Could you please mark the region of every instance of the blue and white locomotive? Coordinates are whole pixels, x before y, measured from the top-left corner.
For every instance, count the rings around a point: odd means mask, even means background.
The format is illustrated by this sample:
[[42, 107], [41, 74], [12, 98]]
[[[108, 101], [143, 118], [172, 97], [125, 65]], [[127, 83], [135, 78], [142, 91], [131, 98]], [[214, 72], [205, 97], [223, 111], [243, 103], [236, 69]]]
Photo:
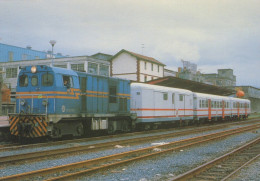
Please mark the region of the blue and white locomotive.
[[81, 136], [89, 134], [95, 131], [104, 130], [109, 133], [113, 133], [117, 131], [127, 132], [137, 127], [144, 129], [154, 129], [163, 124], [171, 124], [173, 123], [184, 124], [196, 122], [229, 120], [247, 118], [250, 113], [250, 101], [246, 99], [241, 99], [229, 97], [197, 93], [188, 90], [172, 88], [141, 83], [131, 83], [127, 80], [88, 74], [84, 72], [76, 72], [72, 70], [42, 65], [30, 66], [22, 68], [19, 74], [18, 79], [16, 99], [16, 114], [9, 114], [11, 135], [28, 138], [33, 138], [47, 136], [54, 138], [59, 138], [65, 135]]
[[19, 74], [18, 78], [16, 98], [16, 114], [9, 114], [10, 124], [10, 130], [12, 135], [24, 137], [41, 137], [47, 135], [56, 138], [69, 134], [76, 136], [81, 136], [95, 130], [107, 130], [112, 133], [118, 130], [129, 131], [132, 125], [130, 110], [130, 81], [120, 79], [88, 74], [66, 69], [39, 65], [37, 66], [30, 66], [22, 68]]

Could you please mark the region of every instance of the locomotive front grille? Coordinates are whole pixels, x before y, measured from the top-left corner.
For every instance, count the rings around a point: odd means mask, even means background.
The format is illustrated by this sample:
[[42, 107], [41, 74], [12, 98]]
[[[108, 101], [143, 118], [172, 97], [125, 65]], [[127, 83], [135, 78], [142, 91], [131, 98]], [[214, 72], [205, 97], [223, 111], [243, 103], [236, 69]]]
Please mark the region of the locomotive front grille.
[[10, 126], [10, 133], [15, 136], [19, 136], [24, 137], [33, 138], [45, 136], [47, 135], [47, 128], [48, 124], [46, 121], [46, 117], [41, 115], [11, 115], [9, 116]]

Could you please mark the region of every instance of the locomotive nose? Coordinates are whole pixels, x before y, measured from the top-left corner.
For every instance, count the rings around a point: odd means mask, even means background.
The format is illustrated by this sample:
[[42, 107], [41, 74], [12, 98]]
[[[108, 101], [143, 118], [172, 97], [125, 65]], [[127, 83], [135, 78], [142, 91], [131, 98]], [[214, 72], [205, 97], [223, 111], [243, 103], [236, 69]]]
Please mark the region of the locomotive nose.
[[24, 135], [29, 136], [33, 129], [33, 124], [31, 123], [27, 123], [19, 122], [17, 125], [18, 130], [18, 134], [20, 135]]

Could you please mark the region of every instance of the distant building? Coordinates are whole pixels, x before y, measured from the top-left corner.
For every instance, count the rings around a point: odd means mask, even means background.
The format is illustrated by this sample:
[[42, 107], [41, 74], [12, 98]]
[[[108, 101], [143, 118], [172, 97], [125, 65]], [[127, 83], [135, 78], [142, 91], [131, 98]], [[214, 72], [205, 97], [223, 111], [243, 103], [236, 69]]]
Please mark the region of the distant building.
[[201, 71], [197, 71], [197, 65], [188, 61], [186, 61], [182, 60], [183, 66], [183, 68], [179, 67], [178, 70], [177, 77], [188, 80], [190, 80], [198, 82], [203, 82], [205, 81], [203, 75], [199, 72]]
[[233, 69], [218, 69], [218, 74], [203, 74], [204, 79], [205, 77], [205, 82], [213, 85], [225, 87], [230, 86], [235, 86], [236, 84], [236, 77], [237, 76], [233, 75]]
[[[44, 59], [51, 58], [51, 56], [52, 52], [50, 51], [45, 52], [43, 51], [32, 50], [32, 46], [28, 46], [25, 48], [9, 45], [0, 43], [0, 62], [10, 62], [26, 60]], [[58, 53], [53, 55], [56, 58], [66, 57], [61, 54], [62, 53]]]
[[[260, 89], [255, 87], [249, 86], [230, 86], [232, 87], [227, 87], [234, 90], [240, 89], [238, 90], [242, 90], [245, 94], [244, 98], [243, 96], [242, 98], [249, 99], [251, 102], [251, 111], [254, 112], [258, 112], [259, 114], [260, 110]], [[234, 96], [235, 98], [235, 95]]]
[[110, 61], [110, 59], [114, 56], [112, 55], [101, 53], [97, 53], [91, 56], [91, 57], [102, 60]]
[[144, 82], [156, 79], [164, 76], [164, 64], [154, 58], [142, 55], [122, 49], [121, 51], [120, 51], [115, 55], [111, 58], [111, 71], [110, 69], [111, 76], [116, 77], [123, 78], [139, 82]]
[[173, 77], [177, 77], [177, 72], [169, 69], [164, 68], [164, 77], [172, 76]]

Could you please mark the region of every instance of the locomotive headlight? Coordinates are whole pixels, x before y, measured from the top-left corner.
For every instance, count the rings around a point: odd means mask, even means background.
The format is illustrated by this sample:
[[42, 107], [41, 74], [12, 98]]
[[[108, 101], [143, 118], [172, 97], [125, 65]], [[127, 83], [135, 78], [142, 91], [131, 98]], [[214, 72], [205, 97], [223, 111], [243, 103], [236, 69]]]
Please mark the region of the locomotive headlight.
[[48, 100], [46, 99], [45, 98], [42, 102], [43, 107], [44, 106], [47, 106], [48, 104]]
[[20, 103], [23, 107], [26, 103], [26, 102], [23, 98], [20, 102]]
[[37, 70], [36, 66], [32, 66], [31, 68], [31, 72], [34, 73], [36, 73]]

